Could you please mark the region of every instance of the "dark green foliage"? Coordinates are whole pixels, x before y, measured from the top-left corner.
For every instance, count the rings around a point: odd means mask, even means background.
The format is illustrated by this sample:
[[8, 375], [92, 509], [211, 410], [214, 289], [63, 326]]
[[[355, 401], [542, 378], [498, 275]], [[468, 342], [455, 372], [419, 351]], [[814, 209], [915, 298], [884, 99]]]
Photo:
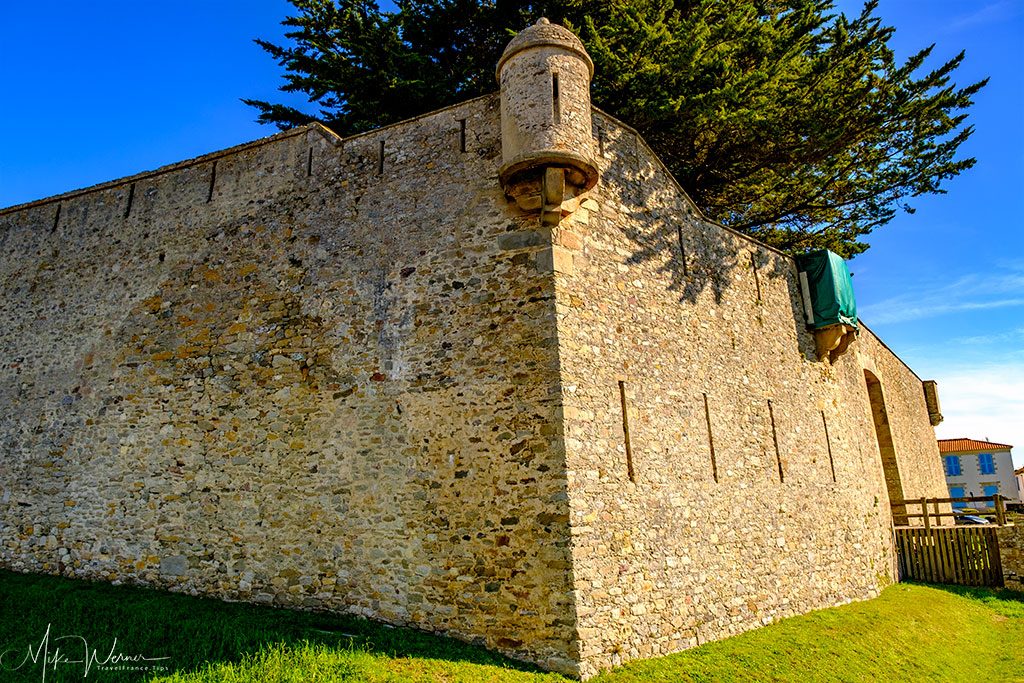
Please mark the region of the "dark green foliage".
[[261, 101], [245, 100], [261, 110], [260, 121], [286, 127], [318, 119], [347, 136], [496, 90], [493, 66], [513, 34], [543, 14], [579, 33], [596, 64], [593, 103], [637, 128], [708, 217], [790, 252], [826, 247], [847, 257], [868, 248], [860, 238], [888, 221], [915, 196], [944, 192], [943, 183], [974, 164], [974, 158], [957, 158], [957, 150], [972, 132], [965, 113], [984, 81], [960, 88], [951, 80], [964, 55], [926, 71], [929, 46], [900, 64], [887, 44], [894, 30], [881, 24], [872, 0], [856, 18], [837, 14], [828, 0], [568, 0], [526, 3], [497, 0], [404, 0], [394, 12], [382, 12], [376, 3], [345, 0], [290, 0], [297, 11], [287, 20], [289, 47], [258, 41], [285, 69], [286, 91], [304, 93], [320, 110], [314, 115]]

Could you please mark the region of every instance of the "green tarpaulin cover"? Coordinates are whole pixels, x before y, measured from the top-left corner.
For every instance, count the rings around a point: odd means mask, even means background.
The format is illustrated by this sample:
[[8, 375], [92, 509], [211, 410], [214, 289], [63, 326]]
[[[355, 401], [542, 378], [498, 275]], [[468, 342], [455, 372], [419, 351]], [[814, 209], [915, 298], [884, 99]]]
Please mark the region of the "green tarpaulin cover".
[[810, 308], [808, 322], [812, 328], [817, 329], [837, 324], [846, 324], [858, 329], [856, 305], [850, 274], [845, 262], [839, 255], [827, 250], [818, 250], [801, 255], [796, 258], [806, 305], [809, 298]]

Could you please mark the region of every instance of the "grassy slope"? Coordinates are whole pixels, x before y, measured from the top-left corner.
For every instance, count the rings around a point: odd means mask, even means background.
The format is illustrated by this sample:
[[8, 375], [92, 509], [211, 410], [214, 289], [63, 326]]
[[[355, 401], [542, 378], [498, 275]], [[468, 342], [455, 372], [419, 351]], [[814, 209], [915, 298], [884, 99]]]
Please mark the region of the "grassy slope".
[[[64, 634], [82, 635], [105, 656], [115, 635], [122, 653], [171, 657], [163, 681], [486, 681], [563, 682], [567, 680], [459, 642], [337, 615], [306, 613], [222, 602], [131, 587], [119, 587], [0, 571], [0, 651], [18, 648], [3, 658], [4, 664], [20, 661], [30, 642], [38, 643], [50, 622], [52, 647], [68, 648], [70, 641], [53, 643], [52, 638]], [[978, 680], [1024, 681], [1024, 595], [972, 589], [944, 589], [902, 584], [888, 588], [878, 599], [794, 618], [730, 639], [671, 656], [631, 664], [597, 678], [600, 683], [631, 681], [946, 681]], [[48, 671], [46, 681], [82, 681], [81, 667], [67, 665]], [[91, 670], [87, 681], [140, 681], [142, 674]], [[41, 670], [36, 667], [29, 671], [0, 671], [0, 680], [40, 681]]]

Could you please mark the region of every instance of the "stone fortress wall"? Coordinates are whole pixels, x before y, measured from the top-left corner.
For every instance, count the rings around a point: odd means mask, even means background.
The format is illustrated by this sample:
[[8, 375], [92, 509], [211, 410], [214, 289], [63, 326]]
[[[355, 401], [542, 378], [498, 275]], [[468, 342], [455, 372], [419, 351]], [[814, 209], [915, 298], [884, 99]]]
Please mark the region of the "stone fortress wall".
[[496, 96], [342, 142], [315, 126], [219, 157], [182, 167], [0, 215], [0, 315], [7, 322], [0, 332], [0, 478], [2, 565], [12, 569], [144, 583], [241, 600], [344, 611], [467, 637], [561, 670], [574, 668], [571, 575], [563, 451], [557, 428], [558, 395], [553, 281], [544, 267], [540, 234], [520, 231], [494, 177], [500, 140]]
[[461, 637], [558, 671], [586, 676], [625, 660], [686, 648], [792, 614], [872, 596], [894, 577], [887, 486], [864, 370], [881, 386], [893, 468], [906, 497], [942, 495], [945, 485], [919, 379], [868, 330], [834, 365], [816, 361], [791, 259], [704, 220], [635, 132], [598, 111], [581, 122], [578, 101], [562, 102], [582, 157], [592, 158], [602, 177], [593, 190], [567, 169], [565, 203], [546, 204], [552, 185], [518, 177], [514, 203], [503, 193], [501, 102], [496, 94], [343, 141], [315, 125], [140, 176], [0, 212], [0, 478], [0, 565], [17, 570], [140, 583], [240, 600], [348, 612]]
[[895, 578], [889, 499], [867, 391], [865, 369], [880, 381], [905, 497], [944, 495], [944, 479], [920, 379], [865, 327], [849, 352], [832, 364], [816, 360], [814, 338], [804, 323], [796, 269], [792, 258], [706, 222], [634, 131], [597, 112], [593, 127], [602, 141], [601, 181], [582, 206], [554, 230], [556, 297], [577, 610], [585, 674], [635, 658], [663, 654], [747, 630], [780, 618], [875, 595]]

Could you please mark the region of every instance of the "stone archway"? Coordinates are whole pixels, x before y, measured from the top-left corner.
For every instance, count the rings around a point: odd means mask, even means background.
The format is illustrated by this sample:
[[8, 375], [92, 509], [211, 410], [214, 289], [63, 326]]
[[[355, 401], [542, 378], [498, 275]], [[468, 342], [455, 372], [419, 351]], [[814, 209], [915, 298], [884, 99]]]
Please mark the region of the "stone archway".
[[[896, 457], [892, 436], [881, 383], [877, 377], [870, 370], [864, 370], [865, 377], [877, 442], [881, 458], [889, 502], [905, 499]], [[896, 526], [904, 526], [908, 525], [905, 506], [901, 505], [892, 508], [893, 522]]]

